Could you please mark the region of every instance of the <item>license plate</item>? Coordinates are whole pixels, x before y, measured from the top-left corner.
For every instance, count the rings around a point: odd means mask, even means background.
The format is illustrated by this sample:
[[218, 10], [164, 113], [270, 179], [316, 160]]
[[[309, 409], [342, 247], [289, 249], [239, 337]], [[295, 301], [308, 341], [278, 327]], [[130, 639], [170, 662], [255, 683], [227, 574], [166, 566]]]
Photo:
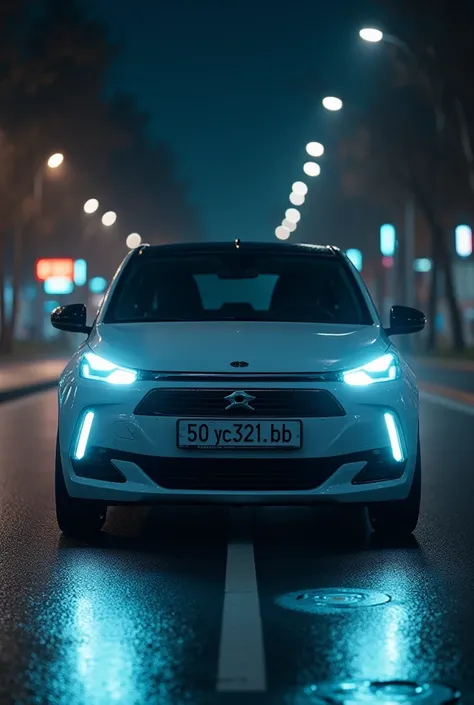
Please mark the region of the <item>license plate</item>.
[[243, 420], [186, 420], [178, 420], [178, 448], [218, 449], [233, 448], [288, 448], [297, 449], [302, 447], [302, 421], [264, 420], [253, 421]]

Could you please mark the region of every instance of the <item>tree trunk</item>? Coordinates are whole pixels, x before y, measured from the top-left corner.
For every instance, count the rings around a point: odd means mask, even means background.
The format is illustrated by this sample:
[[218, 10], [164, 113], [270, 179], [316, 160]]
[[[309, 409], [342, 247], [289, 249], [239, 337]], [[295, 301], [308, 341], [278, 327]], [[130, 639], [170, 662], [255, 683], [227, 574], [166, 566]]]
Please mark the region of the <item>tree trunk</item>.
[[21, 273], [23, 250], [23, 227], [21, 223], [15, 227], [13, 243], [12, 281], [12, 306], [8, 328], [8, 338], [9, 352], [12, 352], [15, 339], [16, 330], [19, 307], [19, 299], [21, 279]]
[[12, 304], [9, 318], [5, 317], [5, 325], [3, 326], [2, 345], [2, 353], [10, 355], [13, 351], [19, 305], [19, 294], [21, 278], [21, 269], [23, 249], [23, 226], [20, 224], [15, 227], [13, 235], [12, 287]]
[[427, 351], [431, 352], [435, 350], [436, 346], [436, 322], [437, 312], [439, 277], [439, 263], [435, 244], [433, 241], [432, 248], [432, 264], [428, 310], [427, 322], [428, 326], [428, 332], [426, 344]]
[[5, 231], [0, 226], [0, 326], [1, 324], [0, 333], [0, 352], [3, 352], [4, 337], [7, 325], [5, 306], [5, 272], [6, 264], [5, 249], [6, 251], [5, 242]]
[[[434, 212], [425, 199], [421, 194], [417, 194], [419, 204], [424, 214], [430, 229], [433, 255], [433, 273], [432, 286], [430, 294], [430, 316], [435, 315], [437, 295], [437, 278], [436, 269], [445, 273], [445, 293], [449, 314], [451, 326], [453, 346], [456, 351], [460, 352], [465, 349], [465, 339], [462, 316], [456, 293], [453, 272], [452, 259], [444, 230], [439, 224]], [[436, 341], [436, 333], [429, 329], [428, 349], [433, 349]], [[435, 326], [435, 318], [432, 325]]]
[[465, 350], [465, 339], [462, 314], [457, 297], [453, 273], [453, 264], [447, 244], [444, 231], [439, 227], [437, 236], [440, 249], [440, 257], [442, 266], [445, 276], [445, 293], [450, 316], [453, 344], [456, 351], [461, 352]]

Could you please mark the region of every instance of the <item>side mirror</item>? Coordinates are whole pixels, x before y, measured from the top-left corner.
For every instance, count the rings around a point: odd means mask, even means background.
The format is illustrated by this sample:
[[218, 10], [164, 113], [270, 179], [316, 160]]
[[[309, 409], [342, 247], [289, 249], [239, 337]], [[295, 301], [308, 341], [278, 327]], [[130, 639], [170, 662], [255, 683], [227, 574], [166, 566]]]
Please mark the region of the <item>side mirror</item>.
[[398, 335], [409, 334], [419, 332], [425, 327], [426, 321], [425, 314], [417, 309], [409, 307], [396, 305], [391, 308], [390, 315], [390, 327], [386, 331], [387, 335]]
[[58, 329], [64, 331], [89, 334], [93, 327], [86, 325], [87, 317], [86, 305], [82, 304], [69, 304], [71, 305], [60, 306], [53, 310], [51, 314], [51, 324]]

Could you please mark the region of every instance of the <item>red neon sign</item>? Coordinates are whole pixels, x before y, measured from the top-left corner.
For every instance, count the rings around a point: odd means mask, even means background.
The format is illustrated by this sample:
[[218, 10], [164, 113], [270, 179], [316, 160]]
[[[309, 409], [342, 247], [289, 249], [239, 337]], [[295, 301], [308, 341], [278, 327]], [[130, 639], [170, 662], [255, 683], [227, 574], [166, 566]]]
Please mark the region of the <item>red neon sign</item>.
[[62, 277], [70, 279], [72, 281], [74, 277], [74, 260], [71, 258], [46, 258], [37, 260], [36, 265], [36, 279], [43, 282], [51, 277]]

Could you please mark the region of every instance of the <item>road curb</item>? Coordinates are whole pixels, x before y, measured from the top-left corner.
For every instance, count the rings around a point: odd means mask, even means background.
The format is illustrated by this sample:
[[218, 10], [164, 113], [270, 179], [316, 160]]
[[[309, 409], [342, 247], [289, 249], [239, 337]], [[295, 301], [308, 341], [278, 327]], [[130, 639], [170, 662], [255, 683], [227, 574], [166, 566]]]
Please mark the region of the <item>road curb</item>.
[[0, 404], [2, 404], [39, 393], [53, 388], [57, 386], [59, 380], [55, 379], [56, 380], [50, 380], [19, 388], [9, 389], [4, 391], [0, 391]]

